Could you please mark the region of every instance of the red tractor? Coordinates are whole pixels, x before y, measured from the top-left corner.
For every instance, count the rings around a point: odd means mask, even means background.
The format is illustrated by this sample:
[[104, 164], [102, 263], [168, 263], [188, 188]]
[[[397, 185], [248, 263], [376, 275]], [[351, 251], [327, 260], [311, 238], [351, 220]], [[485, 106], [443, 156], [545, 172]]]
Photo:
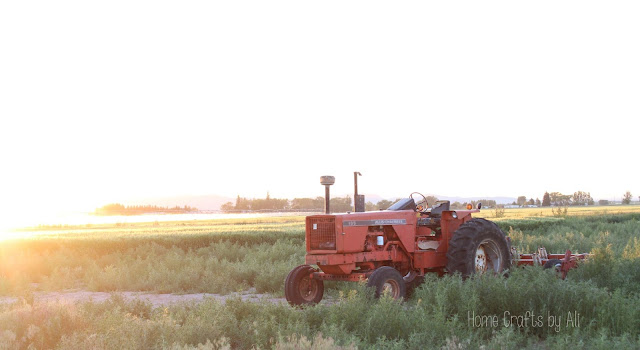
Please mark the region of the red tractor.
[[[586, 255], [558, 254], [547, 255], [543, 248], [536, 254], [513, 254], [509, 239], [495, 223], [481, 218], [472, 218], [471, 213], [479, 212], [481, 205], [474, 209], [468, 206], [468, 210], [451, 210], [449, 201], [441, 201], [429, 208], [424, 195], [414, 192], [408, 198], [400, 200], [384, 211], [315, 215], [306, 217], [306, 264], [294, 268], [285, 279], [285, 297], [291, 305], [316, 304], [322, 299], [324, 290], [323, 280], [346, 281], [358, 281], [367, 280], [367, 286], [375, 288], [376, 298], [385, 292], [395, 299], [403, 298], [421, 283], [426, 273], [433, 272], [441, 275], [459, 273], [464, 277], [477, 273], [504, 273], [514, 262], [518, 265], [539, 264], [549, 267], [555, 266], [563, 275]], [[317, 269], [310, 265], [318, 265]]]

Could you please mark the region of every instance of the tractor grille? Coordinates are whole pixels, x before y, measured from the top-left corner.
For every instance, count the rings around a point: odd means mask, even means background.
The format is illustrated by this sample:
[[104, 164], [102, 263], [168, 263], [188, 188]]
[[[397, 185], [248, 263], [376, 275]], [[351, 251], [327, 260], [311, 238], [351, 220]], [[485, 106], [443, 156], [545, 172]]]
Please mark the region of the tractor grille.
[[307, 228], [310, 245], [310, 250], [336, 250], [336, 243], [335, 218], [307, 218]]

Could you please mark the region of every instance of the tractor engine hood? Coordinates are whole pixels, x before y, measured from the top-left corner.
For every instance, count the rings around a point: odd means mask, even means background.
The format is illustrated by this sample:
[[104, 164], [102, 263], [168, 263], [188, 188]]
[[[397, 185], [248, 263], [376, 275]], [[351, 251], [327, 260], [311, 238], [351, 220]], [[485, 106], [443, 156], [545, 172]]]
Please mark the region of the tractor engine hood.
[[306, 238], [307, 252], [311, 254], [344, 253], [362, 252], [364, 243], [371, 227], [375, 227], [382, 231], [386, 227], [392, 226], [395, 232], [414, 232], [418, 218], [414, 210], [401, 210], [399, 211], [382, 211], [353, 213], [333, 214], [315, 215], [306, 217]]

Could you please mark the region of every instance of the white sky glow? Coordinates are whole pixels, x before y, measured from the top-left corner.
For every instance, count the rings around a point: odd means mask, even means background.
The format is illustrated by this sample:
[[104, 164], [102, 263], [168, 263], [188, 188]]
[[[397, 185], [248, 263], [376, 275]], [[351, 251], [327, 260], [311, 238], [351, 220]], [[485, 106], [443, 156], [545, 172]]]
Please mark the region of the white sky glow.
[[352, 193], [352, 171], [362, 171], [360, 191], [394, 198], [415, 191], [453, 196], [513, 196], [542, 197], [544, 191], [590, 191], [595, 198], [619, 199], [626, 190], [640, 196], [637, 156], [640, 85], [640, 6], [637, 1], [437, 2], [328, 1], [322, 2], [284, 1], [7, 1], [0, 3], [0, 160], [2, 164], [0, 187], [3, 210], [57, 206], [86, 209], [131, 198], [192, 194], [262, 197], [269, 191], [272, 197], [322, 196], [319, 175], [329, 174], [338, 177], [333, 193]]

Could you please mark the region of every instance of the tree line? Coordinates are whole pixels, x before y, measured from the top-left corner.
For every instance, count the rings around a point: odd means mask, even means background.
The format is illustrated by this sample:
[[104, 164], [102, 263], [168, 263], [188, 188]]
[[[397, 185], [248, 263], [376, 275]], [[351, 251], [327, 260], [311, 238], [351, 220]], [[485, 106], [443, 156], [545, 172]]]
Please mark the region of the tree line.
[[[221, 206], [221, 210], [225, 212], [266, 211], [316, 211], [320, 212], [324, 210], [325, 202], [324, 197], [284, 199], [272, 198], [268, 192], [266, 198], [253, 199], [237, 196], [235, 203], [227, 202]], [[578, 191], [571, 195], [565, 195], [559, 192], [545, 192], [542, 201], [538, 198], [534, 199], [520, 196], [511, 204], [521, 206], [532, 205], [545, 207], [552, 206], [573, 206], [596, 205], [589, 192]], [[335, 197], [330, 199], [331, 212], [345, 212], [353, 210], [352, 198], [348, 195], [343, 197]], [[451, 209], [466, 209], [469, 204], [475, 209], [480, 202], [486, 208], [504, 207], [493, 200], [485, 199], [460, 202], [458, 201], [451, 203]], [[395, 201], [383, 199], [375, 203], [368, 200], [365, 204], [365, 211], [387, 210]], [[427, 203], [431, 208], [439, 199], [434, 196], [426, 196]], [[623, 197], [623, 204], [630, 204], [632, 196], [628, 190]], [[610, 201], [600, 200], [598, 205], [607, 205]]]
[[[268, 192], [266, 198], [254, 199], [249, 199], [238, 195], [235, 202], [228, 202], [222, 205], [220, 209], [225, 212], [264, 211], [324, 211], [325, 201], [324, 197], [306, 198], [295, 198], [291, 200], [285, 199], [272, 198]], [[344, 212], [352, 210], [352, 198], [348, 195], [344, 197], [335, 197], [330, 199], [331, 212]]]
[[[235, 203], [227, 202], [221, 206], [221, 210], [225, 212], [260, 211], [324, 211], [325, 201], [324, 197], [306, 198], [295, 198], [291, 200], [271, 198], [268, 192], [267, 197], [263, 199], [248, 199], [243, 197], [237, 196]], [[334, 197], [330, 199], [330, 208], [331, 212], [342, 212], [353, 211], [352, 197], [347, 195], [343, 197]], [[384, 199], [374, 203], [368, 200], [365, 204], [365, 211], [386, 210], [398, 200], [393, 201]], [[433, 205], [438, 199], [432, 196], [427, 197], [429, 205]]]
[[590, 192], [577, 191], [572, 195], [566, 195], [559, 192], [545, 192], [541, 205], [542, 207], [557, 206], [576, 206], [595, 205], [595, 200], [591, 197]]
[[[589, 192], [578, 191], [571, 195], [565, 195], [559, 192], [545, 192], [541, 205], [542, 207], [555, 206], [576, 206], [595, 205], [595, 201], [591, 196]], [[626, 191], [622, 198], [622, 204], [628, 205], [631, 204], [632, 196], [631, 191]], [[608, 205], [610, 204], [609, 200], [599, 200], [597, 205]], [[640, 202], [640, 196], [638, 198]]]
[[[295, 198], [291, 200], [271, 198], [268, 192], [266, 198], [262, 199], [249, 199], [238, 195], [235, 202], [227, 202], [221, 206], [221, 210], [227, 213], [249, 211], [324, 211], [325, 201], [324, 197], [306, 198]], [[342, 212], [353, 211], [352, 198], [348, 195], [343, 197], [334, 197], [330, 199], [330, 208], [332, 212]], [[494, 207], [497, 205], [495, 200], [476, 200], [468, 202], [455, 202], [451, 204], [451, 209], [465, 209], [469, 203], [475, 208], [480, 201], [484, 207]], [[399, 199], [393, 200], [383, 199], [375, 203], [368, 201], [365, 204], [365, 211], [386, 210]], [[427, 196], [426, 199], [430, 208], [440, 199], [434, 196]]]
[[153, 205], [137, 205], [127, 206], [117, 203], [108, 204], [95, 210], [93, 214], [106, 216], [111, 215], [137, 215], [151, 213], [159, 213], [180, 214], [184, 213], [197, 212], [198, 208], [191, 207], [186, 205], [183, 207], [176, 206], [172, 208]]

